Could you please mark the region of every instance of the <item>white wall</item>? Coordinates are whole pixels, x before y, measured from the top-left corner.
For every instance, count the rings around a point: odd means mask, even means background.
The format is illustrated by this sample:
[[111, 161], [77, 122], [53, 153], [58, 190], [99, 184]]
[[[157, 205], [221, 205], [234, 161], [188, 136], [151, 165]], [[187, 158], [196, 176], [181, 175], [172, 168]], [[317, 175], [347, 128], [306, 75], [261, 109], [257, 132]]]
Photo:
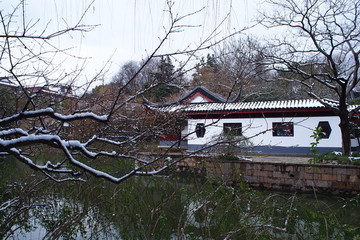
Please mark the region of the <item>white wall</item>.
[[[243, 136], [250, 138], [250, 141], [256, 146], [273, 146], [290, 147], [294, 146], [303, 147], [310, 147], [310, 143], [315, 140], [309, 136], [313, 135], [313, 131], [318, 125], [319, 121], [328, 121], [332, 130], [329, 139], [321, 139], [317, 147], [341, 147], [341, 134], [339, 126], [339, 118], [335, 116], [331, 116], [329, 117], [306, 117], [284, 118], [262, 118], [230, 119], [188, 119], [188, 127], [189, 133], [193, 132], [188, 138], [188, 144], [201, 145], [208, 143], [217, 135], [221, 134], [223, 130], [223, 123], [242, 123]], [[294, 126], [294, 136], [272, 136], [272, 122], [293, 122]], [[199, 139], [194, 132], [197, 123], [204, 123], [206, 127], [205, 137]]]

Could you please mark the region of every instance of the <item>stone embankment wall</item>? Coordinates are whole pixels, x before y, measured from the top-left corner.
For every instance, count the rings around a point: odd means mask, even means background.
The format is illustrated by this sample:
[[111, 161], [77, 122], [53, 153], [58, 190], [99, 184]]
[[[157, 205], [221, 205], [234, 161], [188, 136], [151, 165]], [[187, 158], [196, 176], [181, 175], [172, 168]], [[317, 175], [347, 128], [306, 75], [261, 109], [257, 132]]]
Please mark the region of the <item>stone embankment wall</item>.
[[191, 158], [180, 165], [197, 169], [196, 171], [204, 170], [207, 176], [215, 180], [217, 179], [225, 181], [232, 185], [241, 182], [245, 182], [253, 186], [262, 188], [279, 190], [309, 192], [315, 191], [323, 193], [342, 194], [355, 194], [360, 192], [360, 166], [347, 165], [313, 164], [276, 163], [243, 161], [236, 161], [208, 160], [202, 161], [196, 158]]

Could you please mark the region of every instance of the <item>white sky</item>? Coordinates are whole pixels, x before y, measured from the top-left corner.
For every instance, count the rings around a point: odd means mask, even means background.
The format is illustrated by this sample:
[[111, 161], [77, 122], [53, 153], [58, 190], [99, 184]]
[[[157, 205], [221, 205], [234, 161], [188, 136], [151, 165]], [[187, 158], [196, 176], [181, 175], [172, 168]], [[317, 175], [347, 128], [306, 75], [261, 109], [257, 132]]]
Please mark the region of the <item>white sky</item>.
[[[83, 24], [98, 25], [95, 29], [81, 37], [80, 34], [73, 34], [64, 38], [59, 38], [56, 44], [63, 47], [75, 47], [71, 52], [75, 55], [90, 58], [87, 62], [86, 75], [89, 77], [102, 67], [110, 58], [111, 63], [107, 77], [108, 81], [117, 72], [122, 64], [129, 60], [140, 60], [152, 52], [158, 44], [170, 22], [168, 13], [163, 10], [167, 9], [166, 0], [95, 0], [86, 14], [82, 22]], [[180, 24], [187, 25], [200, 26], [195, 28], [185, 28], [183, 32], [173, 34], [160, 51], [163, 53], [170, 52], [185, 48], [189, 45], [194, 47], [207, 37], [230, 11], [230, 17], [226, 19], [223, 26], [218, 32], [218, 39], [251, 24], [255, 17], [259, 0], [174, 0], [173, 13], [180, 16], [197, 11], [204, 8], [202, 11], [181, 21]], [[34, 22], [40, 20], [37, 26], [38, 31], [50, 22], [48, 26], [48, 31], [64, 27], [66, 22], [70, 26], [77, 22], [87, 7], [91, 4], [93, 0], [26, 0], [26, 20]], [[11, 9], [19, 0], [0, 0], [0, 8], [4, 10]], [[70, 68], [77, 63], [73, 60], [67, 62]]]

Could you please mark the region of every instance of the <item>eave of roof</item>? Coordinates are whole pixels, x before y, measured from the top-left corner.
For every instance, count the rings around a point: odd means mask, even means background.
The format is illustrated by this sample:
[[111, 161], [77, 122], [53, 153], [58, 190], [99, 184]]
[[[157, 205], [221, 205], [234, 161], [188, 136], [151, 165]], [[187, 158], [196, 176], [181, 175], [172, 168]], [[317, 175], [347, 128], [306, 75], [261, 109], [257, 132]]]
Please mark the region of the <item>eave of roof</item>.
[[[147, 108], [166, 113], [171, 113], [180, 112], [190, 116], [213, 115], [221, 115], [244, 116], [249, 113], [253, 116], [258, 116], [259, 114], [276, 115], [292, 115], [331, 116], [336, 115], [332, 108], [336, 109], [339, 102], [327, 99], [323, 99], [320, 101], [315, 99], [293, 100], [274, 101], [252, 102], [239, 102], [239, 96], [233, 99], [228, 101], [202, 87], [197, 87], [182, 98], [174, 102], [160, 105], [152, 103], [144, 98], [144, 104]], [[210, 102], [204, 103], [191, 103], [192, 99], [199, 95]], [[349, 105], [347, 110], [351, 111], [359, 108], [359, 105]], [[358, 111], [355, 115], [359, 115]]]
[[[275, 111], [276, 110], [304, 109], [317, 109], [326, 108], [322, 103], [316, 100], [312, 99], [305, 100], [298, 100], [278, 101], [256, 102], [250, 102], [228, 103], [206, 103], [186, 104], [168, 105], [170, 106], [159, 107], [158, 110], [165, 112], [173, 112], [180, 111], [188, 113], [199, 113], [204, 112], [208, 113], [213, 112], [223, 112], [234, 111], [239, 112], [263, 110]], [[329, 102], [330, 105], [335, 104], [330, 102]]]
[[[144, 104], [148, 107], [154, 107], [163, 108], [182, 105], [194, 104], [196, 103], [188, 103], [197, 96], [201, 96], [205, 99], [211, 103], [237, 103], [240, 97], [239, 95], [237, 96], [233, 99], [229, 100], [225, 99], [218, 95], [214, 93], [213, 93], [207, 89], [199, 86], [194, 89], [186, 94], [185, 96], [178, 100], [173, 102], [162, 104], [157, 104], [150, 101], [143, 96], [142, 96]], [[209, 103], [204, 103], [207, 104]]]
[[232, 100], [227, 100], [216, 94], [203, 87], [199, 86], [200, 87], [197, 87], [191, 91], [182, 98], [175, 102], [173, 103], [178, 104], [185, 104], [192, 100], [194, 97], [199, 95], [204, 97], [206, 99], [211, 103], [217, 103], [234, 102], [232, 101], [238, 98], [236, 98]]

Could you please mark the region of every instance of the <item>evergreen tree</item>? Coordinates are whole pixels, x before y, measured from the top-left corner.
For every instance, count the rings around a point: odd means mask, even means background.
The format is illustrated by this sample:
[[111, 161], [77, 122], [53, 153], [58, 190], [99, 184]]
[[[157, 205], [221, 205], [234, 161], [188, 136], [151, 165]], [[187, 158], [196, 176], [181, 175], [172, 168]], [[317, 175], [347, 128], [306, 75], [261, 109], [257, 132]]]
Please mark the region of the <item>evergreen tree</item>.
[[174, 70], [175, 68], [169, 56], [165, 57], [162, 57], [158, 64], [157, 69], [155, 72], [150, 73], [150, 81], [144, 84], [144, 88], [154, 87], [146, 94], [146, 97], [153, 101], [159, 102], [163, 102], [169, 97], [173, 94], [177, 93], [179, 91], [179, 87], [175, 85], [179, 84], [179, 81], [174, 81], [175, 76], [174, 75]]

